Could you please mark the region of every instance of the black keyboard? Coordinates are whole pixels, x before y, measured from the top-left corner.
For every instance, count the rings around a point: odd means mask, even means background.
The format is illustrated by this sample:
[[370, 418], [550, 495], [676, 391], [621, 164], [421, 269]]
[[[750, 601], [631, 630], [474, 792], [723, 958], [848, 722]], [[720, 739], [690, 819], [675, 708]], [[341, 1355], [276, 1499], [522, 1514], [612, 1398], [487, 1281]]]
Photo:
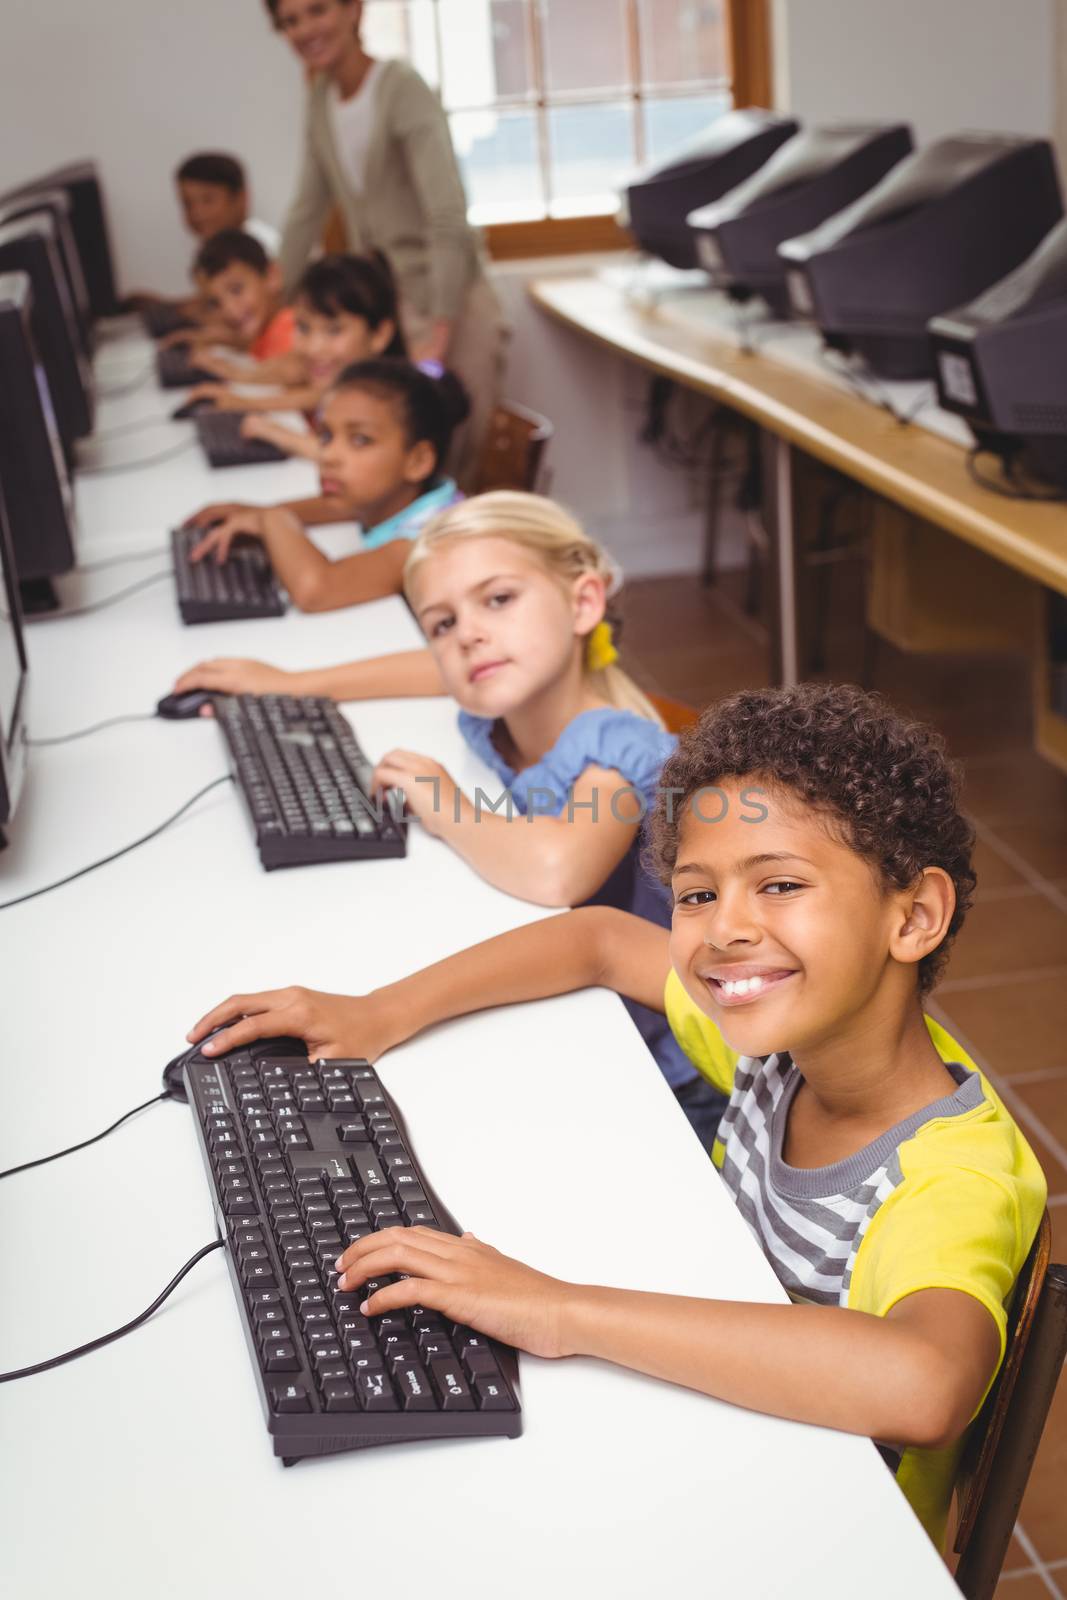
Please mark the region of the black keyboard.
[[252, 465], [289, 459], [286, 453], [265, 440], [244, 438], [240, 431], [243, 414], [230, 411], [207, 410], [197, 415], [195, 420], [200, 444], [211, 466], [217, 468]]
[[211, 554], [195, 563], [190, 560], [190, 552], [204, 537], [204, 530], [181, 528], [172, 531], [172, 548], [177, 597], [181, 619], [187, 624], [281, 616], [286, 611], [286, 603], [275, 583], [268, 556], [259, 541], [231, 545], [227, 559], [220, 563]]
[[423, 1308], [364, 1318], [358, 1306], [383, 1278], [355, 1292], [340, 1292], [334, 1263], [344, 1247], [380, 1228], [417, 1224], [460, 1232], [418, 1167], [399, 1113], [370, 1065], [357, 1059], [309, 1062], [299, 1040], [273, 1040], [210, 1062], [192, 1051], [185, 1061], [184, 1079], [215, 1201], [215, 1212], [274, 1451], [284, 1462], [386, 1443], [456, 1437], [520, 1435], [521, 1424], [515, 1351]]
[[143, 324], [148, 335], [153, 339], [161, 339], [174, 332], [195, 326], [194, 319], [175, 306], [164, 304], [150, 304], [141, 311]]
[[219, 382], [216, 376], [194, 365], [187, 347], [175, 346], [157, 351], [156, 358], [157, 375], [160, 386], [165, 389], [190, 387], [203, 382]]
[[332, 700], [315, 697], [237, 695], [214, 698], [216, 720], [228, 744], [232, 770], [247, 806], [262, 864], [266, 869], [328, 862], [399, 857], [407, 854], [403, 796], [397, 791], [375, 797], [372, 786], [373, 769], [344, 717]]

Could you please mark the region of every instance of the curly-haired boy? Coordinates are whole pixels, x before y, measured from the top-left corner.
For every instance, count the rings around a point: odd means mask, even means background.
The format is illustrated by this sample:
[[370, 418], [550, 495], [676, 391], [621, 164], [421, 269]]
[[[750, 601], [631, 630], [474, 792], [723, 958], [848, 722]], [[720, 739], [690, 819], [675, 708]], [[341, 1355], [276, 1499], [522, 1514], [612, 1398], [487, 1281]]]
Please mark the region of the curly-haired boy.
[[651, 859], [673, 892], [671, 933], [614, 910], [584, 909], [500, 936], [363, 999], [290, 990], [230, 998], [199, 1023], [191, 1038], [246, 1014], [211, 1042], [213, 1053], [267, 1034], [297, 1034], [315, 1055], [376, 1055], [434, 1021], [497, 1004], [602, 984], [664, 1011], [693, 1063], [730, 1095], [713, 1154], [723, 1180], [794, 1304], [774, 1306], [695, 1299], [562, 1283], [507, 1258], [469, 1235], [459, 1239], [422, 1228], [384, 1230], [350, 1246], [339, 1261], [343, 1289], [398, 1271], [409, 1276], [372, 1294], [364, 1309], [373, 1314], [419, 1303], [539, 1355], [594, 1354], [759, 1411], [869, 1435], [881, 1444], [917, 1514], [940, 1543], [962, 1442], [1003, 1357], [1007, 1303], [1044, 1207], [1046, 1183], [1034, 1155], [987, 1081], [920, 1005], [945, 960], [974, 888], [971, 830], [958, 810], [958, 778], [936, 735], [856, 688], [809, 686], [741, 693], [709, 710], [667, 763], [651, 830]]

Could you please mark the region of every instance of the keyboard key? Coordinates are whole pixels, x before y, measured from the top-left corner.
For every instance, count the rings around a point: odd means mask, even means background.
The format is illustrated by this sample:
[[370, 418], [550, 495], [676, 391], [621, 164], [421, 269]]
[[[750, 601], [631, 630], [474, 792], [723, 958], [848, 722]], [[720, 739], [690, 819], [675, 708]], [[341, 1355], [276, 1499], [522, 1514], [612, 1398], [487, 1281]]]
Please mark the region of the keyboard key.
[[478, 1406], [481, 1410], [496, 1411], [511, 1411], [515, 1409], [514, 1403], [502, 1381], [487, 1375], [476, 1375], [473, 1380], [473, 1389]]
[[265, 1353], [265, 1367], [268, 1372], [294, 1372], [299, 1371], [300, 1367], [295, 1348], [291, 1343], [278, 1342], [268, 1346]]
[[271, 1394], [273, 1409], [281, 1413], [309, 1412], [312, 1408], [306, 1387], [301, 1380], [272, 1386]]
[[398, 1403], [387, 1376], [384, 1371], [360, 1370], [355, 1379], [355, 1388], [362, 1408], [368, 1412], [394, 1411], [398, 1410]]
[[429, 1361], [430, 1376], [439, 1398], [442, 1410], [473, 1410], [475, 1403], [458, 1362], [435, 1358]]
[[394, 1372], [394, 1379], [401, 1395], [404, 1411], [425, 1411], [437, 1409], [437, 1403], [425, 1371], [417, 1361], [411, 1361]]
[[355, 1386], [351, 1382], [334, 1380], [323, 1383], [324, 1404], [326, 1412], [352, 1412], [358, 1409]]

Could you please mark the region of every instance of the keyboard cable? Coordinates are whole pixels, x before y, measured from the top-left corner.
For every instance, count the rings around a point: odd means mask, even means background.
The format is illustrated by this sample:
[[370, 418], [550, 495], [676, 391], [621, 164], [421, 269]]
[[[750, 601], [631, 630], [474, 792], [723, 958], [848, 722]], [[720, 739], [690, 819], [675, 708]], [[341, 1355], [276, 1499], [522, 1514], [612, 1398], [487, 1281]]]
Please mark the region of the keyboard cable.
[[0, 911], [14, 907], [43, 895], [72, 882], [124, 856], [160, 835], [183, 815], [201, 798], [219, 786], [233, 781], [232, 774], [226, 773], [201, 788], [167, 819], [144, 835], [106, 856], [65, 876], [59, 880], [0, 903]]
[[187, 1261], [164, 1289], [146, 1309], [122, 1326], [73, 1349], [33, 1365], [0, 1374], [0, 1383], [14, 1381], [52, 1369], [98, 1349], [123, 1337], [148, 1320], [173, 1292], [189, 1272], [209, 1254], [224, 1247], [224, 1239], [216, 1239], [200, 1249]]
[[48, 1155], [18, 1164], [0, 1172], [0, 1180], [54, 1161], [86, 1148], [108, 1136], [129, 1119], [159, 1102], [180, 1098], [168, 1089], [161, 1092], [123, 1114], [117, 1120], [100, 1132], [77, 1143]]
[[139, 580], [98, 600], [71, 608], [39, 613], [32, 619], [35, 626], [44, 623], [63, 620], [97, 612], [107, 608], [130, 596], [172, 577], [174, 569], [169, 567]]
[[119, 715], [105, 719], [87, 727], [61, 735], [26, 739], [27, 746], [35, 748], [57, 745], [75, 741], [116, 725], [147, 720], [159, 720], [157, 712], [142, 712]]

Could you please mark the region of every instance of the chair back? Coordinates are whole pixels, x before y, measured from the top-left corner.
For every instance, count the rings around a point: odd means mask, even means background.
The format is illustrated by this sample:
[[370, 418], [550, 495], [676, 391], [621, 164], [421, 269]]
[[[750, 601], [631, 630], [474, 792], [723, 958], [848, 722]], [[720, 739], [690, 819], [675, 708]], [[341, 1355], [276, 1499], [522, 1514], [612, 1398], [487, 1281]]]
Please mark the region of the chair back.
[[967, 1600], [992, 1600], [1067, 1349], [1067, 1267], [1050, 1264], [1051, 1224], [1046, 1210], [1017, 1283], [1007, 1330], [1007, 1348], [999, 1375], [972, 1430], [957, 1480], [959, 1515], [955, 1546], [960, 1557], [954, 1577]]
[[677, 734], [699, 721], [700, 713], [697, 709], [675, 698], [646, 691], [647, 697], [659, 714], [667, 731]]
[[476, 493], [510, 489], [534, 492], [541, 478], [545, 449], [554, 432], [553, 424], [545, 417], [513, 402], [501, 402], [493, 410], [478, 470]]

